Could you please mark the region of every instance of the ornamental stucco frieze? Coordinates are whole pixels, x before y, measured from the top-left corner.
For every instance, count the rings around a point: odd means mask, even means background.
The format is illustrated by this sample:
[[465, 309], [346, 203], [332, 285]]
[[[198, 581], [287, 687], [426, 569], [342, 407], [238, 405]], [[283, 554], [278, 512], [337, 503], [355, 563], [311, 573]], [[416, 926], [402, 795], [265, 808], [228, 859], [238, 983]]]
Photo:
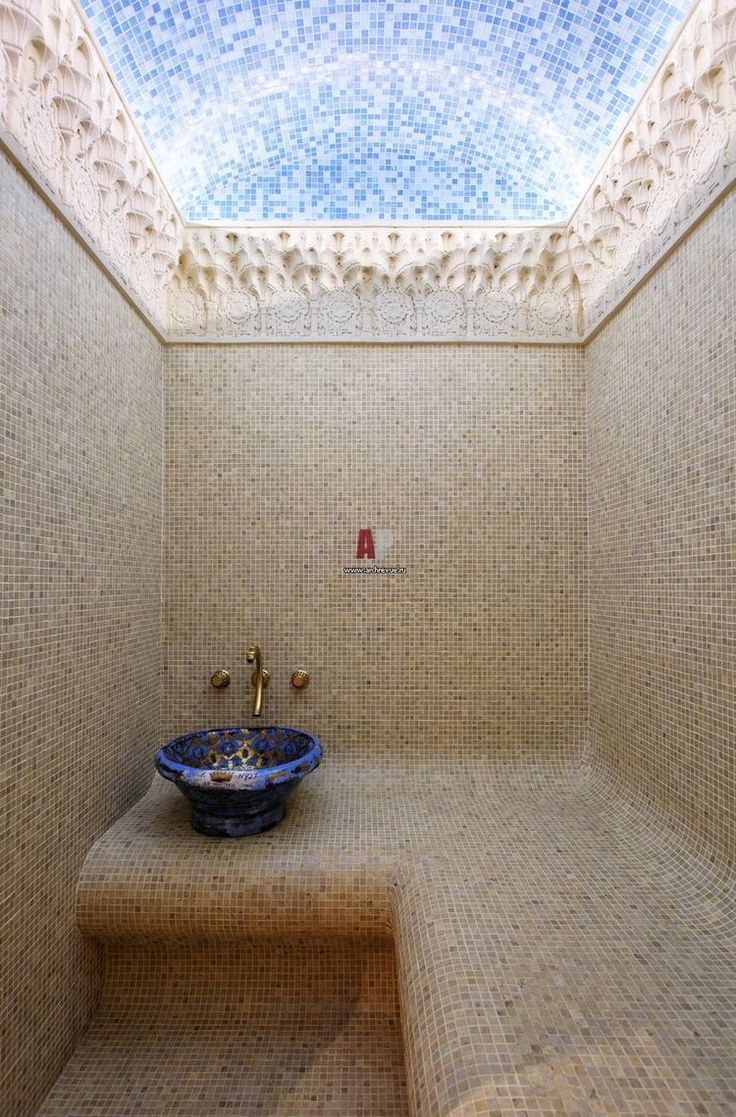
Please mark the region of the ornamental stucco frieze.
[[70, 217], [159, 328], [165, 327], [168, 280], [179, 255], [182, 223], [96, 45], [74, 0], [1, 0], [0, 5], [0, 127], [22, 150], [34, 175]]
[[736, 0], [701, 0], [688, 19], [649, 88], [567, 226], [364, 226], [236, 227], [185, 225], [167, 192], [75, 0], [0, 0], [0, 125], [7, 142], [23, 154], [27, 167], [155, 324], [173, 340], [472, 340], [563, 342], [581, 340], [598, 326], [733, 180], [736, 160]]
[[574, 339], [578, 334], [581, 302], [567, 247], [568, 234], [564, 228], [365, 227], [325, 228], [307, 227], [234, 229], [190, 226], [184, 230], [182, 254], [169, 288], [171, 336], [290, 338], [295, 336], [363, 339], [480, 338]]
[[570, 247], [585, 309], [586, 335], [604, 320], [734, 179], [736, 160], [736, 3], [732, 0], [702, 0], [692, 12], [650, 86], [609, 155], [601, 171], [575, 211], [570, 224]]

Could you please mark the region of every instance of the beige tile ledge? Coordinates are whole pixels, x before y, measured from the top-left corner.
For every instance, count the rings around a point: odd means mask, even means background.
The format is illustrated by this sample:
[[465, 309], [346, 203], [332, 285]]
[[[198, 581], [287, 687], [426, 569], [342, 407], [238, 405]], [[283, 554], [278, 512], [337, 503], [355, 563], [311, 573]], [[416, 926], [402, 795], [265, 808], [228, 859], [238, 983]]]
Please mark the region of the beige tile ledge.
[[[390, 934], [395, 884], [419, 865], [428, 865], [432, 880], [453, 883], [458, 872], [475, 874], [482, 856], [483, 872], [495, 864], [503, 889], [528, 888], [533, 877], [554, 872], [557, 867], [601, 885], [612, 873], [619, 884], [631, 879], [650, 888], [650, 904], [658, 888], [667, 886], [667, 902], [684, 915], [693, 908], [714, 927], [728, 927], [732, 881], [672, 832], [666, 820], [648, 817], [598, 770], [577, 766], [573, 758], [521, 766], [466, 761], [465, 767], [421, 777], [398, 765], [372, 770], [359, 762], [328, 760], [298, 788], [282, 825], [252, 839], [221, 840], [202, 837], [189, 828], [189, 806], [173, 786], [157, 776], [147, 794], [95, 843], [86, 860], [77, 890], [77, 920], [82, 931], [102, 938], [155, 937], [172, 934], [182, 937], [235, 937], [266, 932]], [[546, 878], [541, 895], [548, 901], [558, 885]]]
[[80, 881], [78, 908], [81, 929], [110, 941], [277, 939], [309, 935], [360, 937], [393, 934], [410, 1096], [417, 1117], [508, 1114], [662, 1117], [703, 1114], [725, 1117], [736, 1111], [734, 936], [727, 895], [697, 857], [684, 857], [662, 829], [650, 827], [597, 776], [543, 780], [540, 769], [525, 784], [519, 772], [505, 780], [502, 767], [473, 765], [448, 788], [439, 777], [424, 783], [407, 770], [376, 773], [346, 762], [329, 761], [300, 787], [285, 823], [259, 838], [228, 842], [199, 837], [189, 828], [187, 803], [159, 779], [147, 795], [93, 846]]
[[[482, 790], [488, 771], [478, 762], [418, 781], [408, 769], [390, 764], [375, 772], [358, 763], [327, 761], [302, 783], [288, 807], [286, 820], [272, 830], [249, 840], [229, 841], [201, 837], [189, 827], [189, 805], [173, 786], [157, 776], [147, 795], [98, 840], [86, 860], [78, 886], [77, 917], [81, 930], [101, 938], [152, 937], [169, 934], [188, 937], [236, 937], [279, 929], [291, 933], [390, 934], [392, 884], [402, 863], [423, 856], [451, 857], [455, 848], [462, 859], [469, 833], [477, 829], [488, 793]], [[507, 787], [529, 788], [531, 772], [539, 787], [563, 786], [570, 765], [563, 759], [549, 763], [546, 779], [543, 766], [506, 770]]]

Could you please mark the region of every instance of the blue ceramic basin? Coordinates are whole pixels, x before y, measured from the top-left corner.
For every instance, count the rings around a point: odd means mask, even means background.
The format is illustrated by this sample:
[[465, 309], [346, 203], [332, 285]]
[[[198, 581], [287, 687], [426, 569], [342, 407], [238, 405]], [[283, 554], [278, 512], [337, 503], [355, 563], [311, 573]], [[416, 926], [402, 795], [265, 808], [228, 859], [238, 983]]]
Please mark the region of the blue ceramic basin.
[[202, 730], [176, 738], [160, 749], [156, 755], [156, 767], [161, 775], [175, 784], [192, 805], [191, 823], [193, 828], [208, 835], [238, 837], [257, 833], [276, 825], [284, 816], [286, 800], [303, 777], [319, 765], [323, 750], [317, 738], [297, 729], [282, 727], [244, 728], [240, 726]]

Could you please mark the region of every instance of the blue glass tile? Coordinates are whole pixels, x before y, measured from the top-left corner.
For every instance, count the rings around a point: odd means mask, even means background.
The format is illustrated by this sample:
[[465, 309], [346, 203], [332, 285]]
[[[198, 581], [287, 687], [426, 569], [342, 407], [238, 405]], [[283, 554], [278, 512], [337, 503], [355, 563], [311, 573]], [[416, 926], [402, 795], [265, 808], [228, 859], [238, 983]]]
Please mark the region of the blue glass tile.
[[561, 220], [567, 218], [689, 9], [687, 0], [607, 0], [596, 5], [582, 0], [425, 0], [242, 0], [218, 4], [210, 0], [83, 0], [85, 9], [166, 182], [186, 218], [197, 220], [308, 220], [519, 221]]

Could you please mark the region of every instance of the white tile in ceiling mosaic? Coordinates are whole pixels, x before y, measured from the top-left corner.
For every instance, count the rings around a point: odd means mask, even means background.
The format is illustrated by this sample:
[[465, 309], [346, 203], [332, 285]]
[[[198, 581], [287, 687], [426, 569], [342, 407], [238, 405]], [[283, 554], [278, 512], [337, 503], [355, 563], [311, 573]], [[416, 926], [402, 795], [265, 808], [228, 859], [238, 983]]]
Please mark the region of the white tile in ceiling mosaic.
[[545, 2], [458, 0], [226, 0], [83, 0], [86, 11], [171, 191], [188, 219], [237, 221], [382, 220], [449, 221], [558, 220], [567, 217], [677, 30], [689, 6], [685, 0], [552, 0]]

